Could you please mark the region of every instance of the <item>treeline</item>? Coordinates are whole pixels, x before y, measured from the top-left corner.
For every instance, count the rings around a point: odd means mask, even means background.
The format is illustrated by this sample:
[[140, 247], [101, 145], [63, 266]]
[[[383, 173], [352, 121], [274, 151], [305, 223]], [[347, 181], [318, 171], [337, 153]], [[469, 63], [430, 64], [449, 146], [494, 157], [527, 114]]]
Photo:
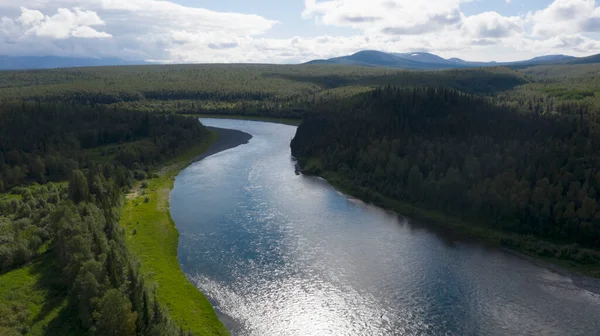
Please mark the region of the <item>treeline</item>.
[[22, 103], [0, 105], [0, 192], [25, 183], [35, 182], [60, 181], [66, 180], [74, 169], [85, 166], [89, 160], [86, 150], [108, 145], [127, 144], [112, 152], [115, 161], [130, 169], [139, 169], [162, 160], [166, 156], [173, 155], [207, 133], [195, 119], [172, 116], [163, 116], [146, 113], [131, 112], [114, 108], [95, 107], [67, 104]]
[[[68, 310], [79, 329], [91, 335], [186, 335], [187, 333], [172, 322], [167, 312], [156, 299], [155, 290], [139, 272], [139, 263], [126, 247], [124, 230], [118, 226], [119, 209], [124, 191], [130, 189], [136, 179], [144, 179], [148, 170], [155, 164], [208, 137], [208, 133], [196, 119], [177, 116], [162, 116], [109, 109], [65, 105], [19, 104], [0, 106], [0, 171], [5, 188], [11, 188], [10, 197], [4, 197], [0, 202], [0, 274], [46, 254], [63, 274], [60, 283], [69, 300]], [[91, 159], [86, 150], [120, 144], [111, 156], [97, 160]], [[28, 184], [35, 182], [42, 183], [50, 180], [65, 180], [69, 183]]]
[[443, 84], [465, 92], [488, 95], [512, 89], [529, 81], [522, 73], [505, 68], [473, 69], [446, 71], [409, 71], [393, 69], [362, 67], [310, 65], [158, 65], [147, 66], [115, 67], [6, 72], [0, 72], [0, 101], [7, 99], [19, 99], [32, 102], [51, 103], [57, 102], [82, 105], [101, 105], [154, 113], [223, 114], [238, 114], [269, 117], [300, 118], [304, 112], [334, 98], [345, 97], [346, 91], [362, 91], [388, 84], [406, 86]]
[[348, 186], [367, 199], [382, 195], [427, 209], [432, 209], [496, 229], [573, 245], [560, 249], [551, 244], [539, 244], [534, 247], [536, 253], [589, 263], [600, 262], [600, 256], [578, 247], [600, 247], [600, 136], [596, 111], [584, 104], [547, 102], [539, 100], [519, 105], [475, 97], [446, 88], [427, 88], [405, 89], [386, 87], [351, 99], [323, 106], [321, 110], [306, 115], [292, 142], [292, 151], [306, 171], [317, 174], [333, 172], [344, 179]]

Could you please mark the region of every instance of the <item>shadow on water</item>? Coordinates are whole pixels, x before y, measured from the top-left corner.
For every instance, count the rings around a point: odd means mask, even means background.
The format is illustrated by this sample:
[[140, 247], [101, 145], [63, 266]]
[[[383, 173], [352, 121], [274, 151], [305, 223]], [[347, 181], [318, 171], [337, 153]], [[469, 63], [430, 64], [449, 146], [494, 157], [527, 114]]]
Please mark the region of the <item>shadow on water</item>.
[[[454, 230], [431, 223], [417, 221], [391, 210], [385, 209], [377, 205], [365, 202], [353, 196], [345, 194], [332, 186], [324, 179], [320, 177], [301, 175], [306, 184], [321, 188], [333, 188], [340, 195], [346, 198], [347, 201], [367, 212], [372, 213], [378, 216], [386, 217], [396, 222], [400, 226], [408, 229], [410, 233], [428, 232], [434, 234], [445, 247], [452, 248], [457, 247], [459, 243], [464, 243], [476, 245], [486, 248], [494, 249], [483, 245], [480, 241]], [[295, 159], [291, 161], [295, 164]]]
[[171, 197], [171, 212], [181, 234], [179, 256], [183, 269], [213, 302], [223, 321], [234, 335], [416, 335], [532, 335], [589, 335], [600, 329], [594, 318], [600, 310], [600, 301], [568, 277], [562, 277], [494, 248], [487, 248], [469, 238], [427, 222], [416, 221], [337, 192], [324, 179], [296, 174], [288, 143], [296, 129], [279, 125], [237, 121], [205, 120], [209, 126], [239, 129], [255, 136], [249, 144], [191, 166], [178, 176]]

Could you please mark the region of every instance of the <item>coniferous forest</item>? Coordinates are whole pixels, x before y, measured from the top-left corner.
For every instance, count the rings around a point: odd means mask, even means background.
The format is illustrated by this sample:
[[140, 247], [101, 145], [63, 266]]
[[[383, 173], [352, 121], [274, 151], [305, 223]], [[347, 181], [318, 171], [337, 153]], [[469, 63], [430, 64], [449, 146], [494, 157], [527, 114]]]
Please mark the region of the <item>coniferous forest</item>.
[[[44, 282], [53, 292], [67, 297], [68, 305], [62, 322], [57, 321], [46, 333], [51, 334], [131, 335], [176, 335], [187, 333], [172, 322], [168, 314], [156, 299], [153, 287], [140, 275], [138, 259], [128, 250], [123, 231], [118, 224], [123, 192], [131, 188], [135, 180], [144, 179], [153, 166], [181, 151], [192, 144], [207, 139], [208, 133], [196, 119], [177, 116], [164, 116], [99, 107], [65, 104], [22, 103], [0, 105], [0, 187], [9, 192], [0, 201], [0, 275], [41, 259]], [[27, 307], [4, 305], [0, 303], [0, 335], [26, 334], [29, 330], [26, 323]], [[93, 152], [97, 148], [102, 148], [100, 153]]]
[[383, 197], [401, 201], [420, 208], [439, 212], [498, 231], [514, 233], [531, 239], [501, 239], [504, 245], [524, 248], [541, 256], [561, 258], [583, 264], [598, 264], [600, 256], [594, 249], [600, 246], [600, 208], [597, 203], [600, 192], [600, 131], [595, 108], [587, 103], [573, 102], [548, 102], [541, 100], [516, 105], [509, 101], [477, 97], [444, 87], [428, 88], [402, 88], [387, 86], [344, 101], [333, 102], [307, 114], [292, 142], [292, 152], [307, 173], [330, 176], [346, 189], [362, 198], [373, 201]]
[[399, 212], [419, 218], [450, 218], [463, 224], [456, 230], [483, 229], [494, 242], [528, 253], [594, 268], [600, 264], [600, 65], [540, 66], [520, 69], [494, 68], [439, 71], [414, 71], [344, 66], [205, 65], [141, 66], [0, 72], [0, 335], [187, 335], [157, 298], [156, 284], [147, 280], [118, 220], [126, 192], [153, 179], [168, 160], [211, 138], [211, 133], [190, 115], [212, 114], [303, 119], [290, 147], [305, 172], [324, 176], [339, 187], [363, 199], [383, 205], [402, 205]]

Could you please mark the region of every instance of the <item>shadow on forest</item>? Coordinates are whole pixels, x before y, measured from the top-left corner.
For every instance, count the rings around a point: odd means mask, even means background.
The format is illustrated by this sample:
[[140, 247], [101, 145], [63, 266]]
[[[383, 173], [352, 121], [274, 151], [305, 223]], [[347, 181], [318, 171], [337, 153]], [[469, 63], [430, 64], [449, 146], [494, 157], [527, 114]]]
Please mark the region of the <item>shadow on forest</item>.
[[529, 82], [521, 73], [507, 69], [500, 70], [496, 68], [486, 69], [455, 70], [439, 71], [402, 71], [396, 68], [399, 72], [395, 74], [375, 75], [370, 74], [358, 75], [301, 75], [274, 73], [265, 73], [264, 76], [270, 78], [276, 78], [319, 85], [326, 89], [331, 89], [346, 86], [379, 86], [384, 85], [407, 86], [447, 86], [466, 93], [486, 95], [493, 94], [514, 89], [515, 87]]
[[323, 75], [325, 76], [317, 75], [316, 76], [302, 75], [285, 74], [277, 73], [266, 73], [262, 76], [269, 78], [278, 78], [298, 82], [309, 83], [319, 85], [326, 89], [330, 89], [342, 86], [345, 86], [353, 84], [357, 84], [354, 78], [335, 75]]
[[[43, 335], [66, 335], [80, 335], [84, 332], [80, 329], [75, 308], [67, 300], [67, 287], [63, 282], [61, 269], [51, 252], [41, 257], [39, 261], [34, 263], [32, 269], [32, 273], [39, 279], [36, 284], [36, 289], [45, 292], [44, 304], [41, 310], [32, 320], [33, 326], [47, 319], [52, 313], [57, 315], [48, 322], [47, 326], [43, 331]], [[61, 309], [58, 314], [54, 313], [57, 309]]]

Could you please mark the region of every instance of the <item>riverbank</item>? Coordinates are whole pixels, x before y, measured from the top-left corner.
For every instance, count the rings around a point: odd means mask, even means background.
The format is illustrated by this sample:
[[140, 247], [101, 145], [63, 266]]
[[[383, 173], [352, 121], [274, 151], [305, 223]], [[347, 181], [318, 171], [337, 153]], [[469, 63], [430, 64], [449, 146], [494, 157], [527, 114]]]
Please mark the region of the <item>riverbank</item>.
[[186, 114], [189, 116], [200, 118], [226, 119], [240, 120], [259, 121], [275, 123], [288, 125], [295, 126], [299, 126], [303, 119], [282, 118], [268, 117], [254, 116], [236, 115], [214, 114]]
[[557, 248], [566, 248], [566, 245], [557, 245], [527, 236], [499, 231], [473, 224], [457, 218], [429, 209], [425, 209], [393, 199], [385, 197], [373, 191], [356, 188], [340, 174], [333, 172], [321, 172], [315, 173], [311, 170], [310, 162], [301, 169], [302, 174], [318, 176], [323, 178], [334, 187], [344, 193], [380, 207], [393, 211], [403, 216], [423, 222], [445, 234], [461, 239], [480, 241], [487, 245], [508, 250], [516, 255], [543, 266], [551, 271], [565, 275], [574, 273], [578, 277], [585, 277], [600, 278], [600, 265], [596, 264], [589, 265], [577, 263], [571, 260], [560, 259], [552, 256], [540, 256], [535, 249], [540, 245], [553, 245]]
[[160, 303], [168, 308], [171, 318], [185, 330], [189, 330], [195, 335], [228, 335], [227, 331], [218, 318], [210, 302], [188, 279], [181, 269], [177, 256], [179, 234], [169, 212], [169, 196], [174, 184], [175, 178], [179, 172], [193, 162], [225, 150], [247, 143], [252, 136], [243, 132], [209, 127], [212, 133], [210, 140], [198, 144], [165, 164], [156, 173], [157, 177], [138, 183], [126, 197], [121, 213], [120, 225], [125, 229], [128, 247], [136, 254], [141, 263], [141, 271], [148, 280], [157, 284], [157, 296]]

